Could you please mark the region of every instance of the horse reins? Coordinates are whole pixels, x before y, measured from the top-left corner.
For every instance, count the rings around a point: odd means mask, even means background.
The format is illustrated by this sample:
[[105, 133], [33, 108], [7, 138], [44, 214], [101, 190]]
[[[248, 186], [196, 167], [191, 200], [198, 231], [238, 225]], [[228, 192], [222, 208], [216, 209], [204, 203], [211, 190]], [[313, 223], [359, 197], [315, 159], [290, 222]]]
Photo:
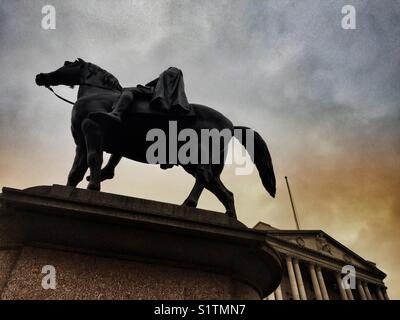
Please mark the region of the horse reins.
[[55, 96], [64, 101], [70, 104], [74, 105], [75, 103], [57, 94], [50, 86], [46, 86], [46, 88], [52, 92]]
[[[45, 86], [46, 88], [52, 92], [55, 96], [64, 101], [72, 105], [76, 104], [75, 103], [57, 94], [51, 86]], [[113, 89], [97, 85], [92, 84], [82, 83], [77, 85], [83, 85], [95, 87], [107, 90], [114, 91], [120, 91], [116, 89]]]

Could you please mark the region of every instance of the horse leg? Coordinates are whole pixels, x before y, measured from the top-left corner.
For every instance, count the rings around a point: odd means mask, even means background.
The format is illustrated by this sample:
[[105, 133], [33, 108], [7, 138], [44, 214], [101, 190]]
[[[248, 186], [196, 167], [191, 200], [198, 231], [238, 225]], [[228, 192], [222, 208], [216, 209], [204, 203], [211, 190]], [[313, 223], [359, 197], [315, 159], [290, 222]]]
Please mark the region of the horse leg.
[[[115, 171], [116, 166], [118, 165], [122, 157], [122, 156], [112, 154], [109, 159], [107, 164], [101, 170], [101, 182], [107, 180], [107, 179], [111, 179], [114, 177]], [[90, 176], [87, 176], [85, 180], [90, 181]]]
[[77, 145], [76, 148], [76, 152], [74, 161], [72, 167], [68, 176], [67, 186], [71, 186], [76, 187], [83, 178], [88, 168], [87, 161], [87, 157], [86, 150], [85, 146], [81, 145]]
[[189, 195], [183, 203], [182, 206], [194, 207], [195, 208], [197, 206], [199, 197], [204, 189], [204, 184], [200, 179], [196, 178], [195, 184]]
[[85, 119], [82, 123], [82, 130], [84, 134], [86, 143], [87, 151], [87, 164], [90, 170], [90, 181], [88, 185], [87, 189], [93, 190], [100, 191], [101, 179], [101, 167], [103, 159], [102, 144], [102, 132], [100, 126], [94, 121], [89, 119]]
[[183, 203], [182, 205], [190, 207], [196, 207], [198, 203], [198, 200], [201, 194], [204, 189], [206, 184], [208, 184], [211, 178], [213, 178], [213, 173], [209, 165], [204, 165], [198, 164], [200, 165], [195, 165], [183, 166], [184, 170], [192, 175], [196, 179], [195, 184], [191, 191], [189, 195]]
[[215, 177], [210, 183], [206, 185], [206, 188], [210, 191], [222, 202], [226, 209], [226, 214], [231, 217], [237, 219], [236, 214], [236, 212], [234, 202], [234, 198], [233, 193], [226, 188], [222, 182], [219, 177]]

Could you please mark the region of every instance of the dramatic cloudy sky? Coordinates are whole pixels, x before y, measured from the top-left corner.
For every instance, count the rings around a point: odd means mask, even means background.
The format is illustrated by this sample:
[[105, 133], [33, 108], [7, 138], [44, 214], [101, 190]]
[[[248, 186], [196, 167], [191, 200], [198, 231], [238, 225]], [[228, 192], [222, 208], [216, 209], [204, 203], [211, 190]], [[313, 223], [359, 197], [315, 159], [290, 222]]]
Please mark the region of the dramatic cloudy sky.
[[[398, 1], [286, 0], [120, 1], [26, 1], [0, 0], [0, 186], [23, 188], [35, 185], [64, 183], [73, 158], [74, 146], [69, 130], [70, 107], [34, 84], [34, 74], [54, 70], [66, 60], [80, 57], [100, 65], [115, 74], [126, 87], [150, 80], [166, 67], [176, 65], [183, 69], [189, 100], [217, 108], [238, 125], [247, 125], [259, 131], [268, 143], [275, 165], [278, 192], [276, 199], [269, 198], [263, 189], [256, 172], [249, 176], [235, 176], [232, 165], [226, 168], [222, 178], [235, 195], [239, 219], [251, 227], [260, 220], [282, 229], [295, 227], [283, 176], [289, 175], [298, 208], [302, 228], [323, 230], [365, 258], [376, 262], [388, 275], [387, 283], [391, 297], [400, 298], [400, 276], [398, 269], [400, 262], [400, 199], [399, 195], [400, 183], [400, 107], [400, 5]], [[178, 168], [167, 171], [125, 160], [120, 164], [115, 181], [103, 183], [105, 191], [176, 203], [183, 202], [193, 184], [193, 179]], [[57, 30], [47, 31], [41, 29], [41, 7], [46, 4], [54, 4], [57, 15]], [[341, 29], [341, 6], [351, 3], [357, 9], [357, 30]], [[212, 195], [205, 191], [199, 207], [219, 210], [223, 208]], [[59, 88], [60, 92], [72, 100], [77, 92], [68, 88]]]

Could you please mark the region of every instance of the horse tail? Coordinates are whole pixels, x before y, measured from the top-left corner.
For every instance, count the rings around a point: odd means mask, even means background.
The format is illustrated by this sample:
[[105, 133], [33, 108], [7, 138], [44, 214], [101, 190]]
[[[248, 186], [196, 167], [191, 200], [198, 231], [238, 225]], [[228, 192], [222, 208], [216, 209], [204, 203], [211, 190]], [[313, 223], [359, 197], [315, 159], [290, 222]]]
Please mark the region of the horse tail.
[[254, 140], [254, 150], [247, 150], [250, 156], [258, 171], [263, 185], [268, 192], [272, 197], [275, 197], [276, 191], [276, 181], [272, 161], [266, 142], [262, 138], [256, 131], [250, 128], [241, 126], [234, 126], [235, 131], [237, 130], [241, 130], [241, 139], [238, 139], [246, 149], [248, 145], [246, 142], [246, 131], [251, 129]]

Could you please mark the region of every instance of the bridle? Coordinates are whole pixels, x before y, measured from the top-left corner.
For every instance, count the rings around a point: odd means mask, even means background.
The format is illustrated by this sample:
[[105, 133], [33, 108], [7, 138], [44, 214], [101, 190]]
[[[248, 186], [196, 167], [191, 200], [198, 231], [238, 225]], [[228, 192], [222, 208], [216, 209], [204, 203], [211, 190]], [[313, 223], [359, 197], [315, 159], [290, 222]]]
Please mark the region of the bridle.
[[76, 104], [75, 103], [57, 94], [53, 89], [53, 88], [50, 87], [52, 86], [45, 86], [46, 88], [52, 92], [55, 96], [64, 101], [72, 105]]
[[[121, 90], [111, 88], [98, 85], [86, 83], [80, 83], [77, 85], [82, 86], [80, 85], [87, 86], [96, 87], [98, 88], [107, 90], [112, 91], [116, 91], [121, 92]], [[55, 96], [64, 101], [72, 105], [76, 104], [75, 103], [57, 94], [54, 90], [50, 85], [46, 86], [45, 87], [52, 92]]]

